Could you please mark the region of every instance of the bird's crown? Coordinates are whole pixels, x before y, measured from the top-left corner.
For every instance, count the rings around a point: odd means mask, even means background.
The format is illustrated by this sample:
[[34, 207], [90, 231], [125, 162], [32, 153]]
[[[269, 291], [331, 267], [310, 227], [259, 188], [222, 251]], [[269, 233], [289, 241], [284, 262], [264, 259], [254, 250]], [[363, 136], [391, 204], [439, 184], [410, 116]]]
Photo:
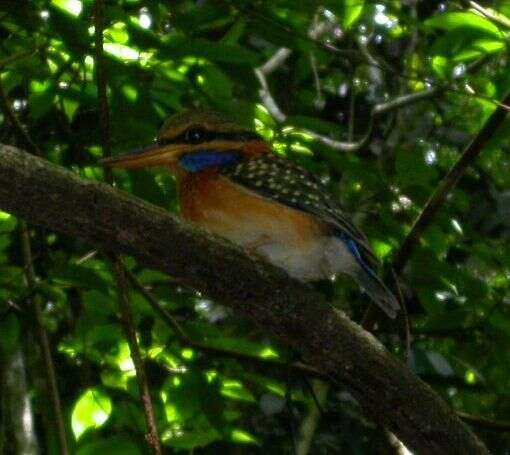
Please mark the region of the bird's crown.
[[228, 116], [219, 112], [202, 110], [190, 110], [175, 114], [166, 120], [158, 133], [157, 139], [159, 143], [180, 143], [197, 144], [203, 142], [208, 142], [214, 140], [224, 140], [247, 141], [261, 139], [258, 135], [248, 129], [241, 126]]

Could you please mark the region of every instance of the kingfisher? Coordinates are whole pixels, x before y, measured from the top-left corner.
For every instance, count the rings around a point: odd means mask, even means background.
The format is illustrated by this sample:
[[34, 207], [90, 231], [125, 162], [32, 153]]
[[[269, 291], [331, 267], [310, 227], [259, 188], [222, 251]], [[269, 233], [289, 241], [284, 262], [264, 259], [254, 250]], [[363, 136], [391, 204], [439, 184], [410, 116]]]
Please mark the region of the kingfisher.
[[348, 218], [322, 182], [306, 169], [273, 153], [270, 145], [258, 134], [242, 127], [221, 113], [206, 111], [192, 110], [176, 114], [168, 119], [160, 129], [155, 143], [134, 152], [104, 159], [101, 164], [108, 167], [130, 169], [158, 166], [167, 168], [176, 178], [181, 214], [184, 219], [241, 246], [248, 254], [260, 257], [287, 272], [292, 277], [305, 283], [333, 278], [339, 274], [349, 275], [387, 315], [394, 318], [399, 308], [397, 300], [377, 274], [377, 261], [364, 235]]

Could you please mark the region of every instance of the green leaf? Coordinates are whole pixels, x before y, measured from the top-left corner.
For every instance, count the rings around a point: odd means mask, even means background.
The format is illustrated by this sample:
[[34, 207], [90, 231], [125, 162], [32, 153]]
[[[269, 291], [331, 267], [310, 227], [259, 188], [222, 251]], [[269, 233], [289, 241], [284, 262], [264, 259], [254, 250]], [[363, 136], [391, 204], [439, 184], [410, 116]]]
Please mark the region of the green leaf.
[[253, 435], [246, 431], [241, 429], [233, 429], [230, 436], [232, 441], [237, 443], [246, 444], [255, 444], [257, 445], [261, 443], [253, 436]]
[[487, 39], [478, 39], [472, 43], [469, 47], [455, 54], [453, 58], [454, 61], [457, 62], [475, 59], [485, 55], [493, 54], [502, 51], [506, 48], [505, 42], [501, 40]]
[[359, 18], [363, 12], [365, 4], [365, 0], [344, 0], [344, 16], [342, 20], [345, 28], [350, 28]]
[[13, 216], [5, 212], [1, 211], [0, 212], [0, 234], [5, 233], [11, 232], [16, 228], [17, 224], [17, 219]]
[[37, 120], [45, 115], [53, 108], [53, 104], [56, 94], [56, 86], [50, 81], [42, 81], [32, 80], [30, 87], [30, 93], [28, 101], [33, 118]]
[[217, 440], [221, 439], [221, 435], [214, 428], [205, 428], [203, 429], [188, 429], [185, 431], [177, 432], [167, 431], [162, 434], [162, 440], [165, 445], [180, 449], [192, 449], [205, 446]]
[[88, 264], [82, 265], [69, 264], [64, 271], [60, 271], [56, 274], [54, 276], [55, 281], [70, 286], [81, 288], [88, 290], [95, 289], [101, 291], [106, 292], [108, 288], [106, 279], [97, 271], [86, 265]]
[[140, 455], [144, 452], [138, 446], [127, 437], [118, 436], [89, 443], [82, 446], [76, 451], [77, 455], [96, 455], [100, 454], [117, 455]]
[[449, 76], [449, 72], [451, 68], [449, 61], [446, 57], [439, 55], [437, 55], [433, 57], [432, 56], [431, 65], [435, 73], [444, 78], [446, 78]]
[[259, 60], [257, 54], [239, 45], [220, 42], [215, 42], [203, 39], [189, 39], [182, 37], [175, 37], [161, 48], [159, 52], [163, 58], [180, 58], [188, 56], [192, 56], [196, 58], [202, 57], [214, 62], [230, 63], [251, 66], [256, 66]]
[[417, 149], [413, 152], [405, 151], [398, 153], [396, 161], [396, 169], [398, 180], [402, 186], [426, 186], [436, 177], [437, 173], [432, 167], [427, 165], [423, 156]]
[[215, 97], [228, 99], [232, 97], [233, 84], [225, 72], [223, 72], [219, 66], [212, 64], [207, 64], [200, 68], [201, 74], [197, 75], [197, 80], [200, 86], [211, 98]]
[[256, 401], [253, 395], [241, 382], [237, 380], [226, 379], [222, 381], [222, 388], [221, 392], [223, 396], [231, 399], [254, 403]]
[[88, 430], [100, 428], [108, 419], [112, 411], [112, 403], [110, 399], [107, 395], [96, 388], [89, 388], [81, 395], [73, 408], [71, 422], [73, 432], [77, 440]]
[[458, 29], [474, 29], [481, 32], [492, 35], [499, 38], [503, 37], [502, 33], [498, 27], [491, 21], [477, 14], [470, 12], [447, 12], [449, 13], [438, 14], [429, 19], [424, 22], [424, 25], [430, 28], [446, 31], [450, 31]]
[[51, 0], [51, 3], [62, 10], [71, 15], [76, 17], [79, 16], [82, 10], [82, 2], [79, 0]]

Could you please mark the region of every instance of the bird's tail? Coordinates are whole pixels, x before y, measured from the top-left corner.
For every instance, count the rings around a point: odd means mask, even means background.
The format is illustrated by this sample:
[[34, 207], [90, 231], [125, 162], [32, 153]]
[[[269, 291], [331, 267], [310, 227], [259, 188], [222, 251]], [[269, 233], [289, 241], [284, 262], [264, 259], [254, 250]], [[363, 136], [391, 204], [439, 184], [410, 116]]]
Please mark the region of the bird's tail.
[[353, 272], [353, 277], [358, 284], [379, 307], [391, 318], [395, 318], [400, 306], [393, 293], [389, 290], [378, 276], [373, 272], [362, 267], [359, 267], [354, 274]]

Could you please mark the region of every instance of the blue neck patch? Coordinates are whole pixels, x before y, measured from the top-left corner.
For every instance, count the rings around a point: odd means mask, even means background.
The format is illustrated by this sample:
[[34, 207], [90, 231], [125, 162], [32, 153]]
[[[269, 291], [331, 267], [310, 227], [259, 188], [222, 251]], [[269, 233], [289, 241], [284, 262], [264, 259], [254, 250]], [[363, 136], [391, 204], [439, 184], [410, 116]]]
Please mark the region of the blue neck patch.
[[240, 153], [235, 151], [196, 151], [194, 152], [185, 154], [180, 157], [179, 161], [185, 170], [192, 173], [199, 172], [208, 168], [224, 166], [235, 162], [241, 158]]

